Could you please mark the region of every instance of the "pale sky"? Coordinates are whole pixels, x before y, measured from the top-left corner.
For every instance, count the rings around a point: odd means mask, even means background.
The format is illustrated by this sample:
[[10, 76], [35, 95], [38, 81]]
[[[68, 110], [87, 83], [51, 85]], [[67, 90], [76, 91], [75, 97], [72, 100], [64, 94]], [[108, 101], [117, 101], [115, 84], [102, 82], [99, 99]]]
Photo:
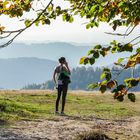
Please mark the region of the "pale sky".
[[[103, 23], [99, 25], [101, 26], [98, 28], [89, 29], [87, 30], [84, 23], [88, 20], [86, 20], [82, 19], [77, 16], [78, 17], [75, 17], [74, 23], [69, 23], [63, 22], [61, 17], [58, 18], [51, 23], [51, 25], [43, 25], [45, 26], [40, 25], [39, 27], [34, 26], [28, 29], [23, 33], [16, 38], [15, 42], [18, 41], [26, 42], [27, 43], [29, 41], [34, 42], [34, 41], [38, 42], [53, 41], [74, 42], [81, 43], [85, 43], [89, 44], [96, 43], [107, 44], [111, 41], [114, 40], [118, 40], [122, 42], [127, 42], [125, 41], [130, 40], [136, 36], [139, 35], [140, 27], [137, 27], [133, 33], [128, 37], [126, 38], [108, 35], [103, 32], [113, 32], [112, 28], [107, 24]], [[17, 29], [23, 26], [23, 23], [19, 22], [15, 19], [10, 19], [6, 17], [2, 16], [0, 18], [0, 22], [2, 25], [6, 25], [7, 29], [12, 30]], [[67, 6], [68, 5], [67, 3], [63, 3], [62, 5], [62, 1], [59, 1], [57, 0], [57, 4], [59, 4], [63, 6]], [[117, 31], [117, 32], [125, 33], [126, 28], [122, 28]], [[29, 17], [31, 17], [31, 14], [29, 14]], [[26, 14], [24, 17], [28, 17]]]
[[[75, 18], [74, 23], [67, 23], [62, 21], [61, 17], [51, 23], [51, 25], [40, 25], [39, 27], [33, 26], [25, 31], [25, 32], [18, 36], [15, 41], [23, 41], [21, 42], [32, 41], [40, 42], [49, 41], [59, 41], [70, 42], [85, 43], [89, 44], [94, 43], [108, 44], [110, 41], [114, 40], [118, 40], [122, 42], [124, 42], [128, 40], [130, 40], [138, 35], [139, 35], [140, 28], [138, 26], [130, 36], [125, 38], [123, 37], [114, 36], [105, 34], [104, 32], [113, 32], [112, 28], [107, 24], [105, 23], [100, 24], [99, 28], [86, 29], [85, 24], [82, 24], [86, 22], [85, 21], [78, 17]], [[3, 21], [5, 25], [8, 25], [9, 29], [13, 29], [21, 27], [20, 23], [19, 23], [15, 20], [14, 19], [12, 23], [10, 18], [10, 21], [9, 19], [5, 17], [2, 17]], [[124, 33], [126, 29], [127, 28], [122, 28], [117, 31], [117, 32]]]

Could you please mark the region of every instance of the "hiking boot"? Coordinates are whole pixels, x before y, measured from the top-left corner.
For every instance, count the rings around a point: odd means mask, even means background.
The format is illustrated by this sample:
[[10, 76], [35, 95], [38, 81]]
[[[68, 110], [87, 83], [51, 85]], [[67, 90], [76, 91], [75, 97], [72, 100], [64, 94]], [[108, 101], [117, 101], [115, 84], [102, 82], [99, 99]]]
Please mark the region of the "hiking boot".
[[55, 111], [55, 115], [60, 115], [59, 112], [60, 111]]
[[60, 114], [61, 116], [65, 116], [67, 115], [63, 112], [61, 112]]

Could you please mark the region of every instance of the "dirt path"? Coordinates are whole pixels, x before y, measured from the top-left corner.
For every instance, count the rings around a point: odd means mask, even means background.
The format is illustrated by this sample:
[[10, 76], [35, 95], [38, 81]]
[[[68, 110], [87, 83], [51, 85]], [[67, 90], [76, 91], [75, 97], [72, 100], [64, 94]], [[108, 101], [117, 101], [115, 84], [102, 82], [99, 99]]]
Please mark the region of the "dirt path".
[[107, 135], [108, 137], [119, 140], [140, 140], [140, 117], [137, 117], [124, 120], [109, 120], [97, 118], [84, 118], [68, 116], [59, 116], [52, 120], [46, 120], [26, 121], [22, 121], [18, 122], [14, 125], [9, 128], [0, 128], [0, 140], [73, 140], [77, 135], [92, 131], [103, 133]]

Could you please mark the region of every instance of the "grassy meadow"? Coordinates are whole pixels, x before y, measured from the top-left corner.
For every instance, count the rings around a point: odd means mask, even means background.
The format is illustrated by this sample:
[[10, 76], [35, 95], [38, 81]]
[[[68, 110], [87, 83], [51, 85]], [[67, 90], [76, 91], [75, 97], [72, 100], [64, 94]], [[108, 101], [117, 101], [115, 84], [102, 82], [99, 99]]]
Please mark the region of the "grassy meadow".
[[[68, 116], [78, 117], [85, 118], [89, 118], [93, 117], [109, 119], [115, 119], [126, 118], [134, 116], [139, 116], [140, 114], [140, 108], [139, 110], [140, 102], [140, 94], [136, 93], [136, 101], [135, 103], [131, 102], [126, 98], [123, 102], [119, 102], [113, 99], [113, 97], [111, 93], [107, 93], [103, 94], [97, 92], [75, 91], [69, 91], [68, 93], [67, 100], [65, 108], [65, 111]], [[0, 93], [0, 121], [8, 122], [9, 123], [14, 122], [18, 120], [23, 120], [46, 119], [55, 119], [57, 116], [54, 115], [55, 102], [56, 96], [56, 91], [38, 90], [29, 90], [25, 91], [21, 90], [1, 90]]]

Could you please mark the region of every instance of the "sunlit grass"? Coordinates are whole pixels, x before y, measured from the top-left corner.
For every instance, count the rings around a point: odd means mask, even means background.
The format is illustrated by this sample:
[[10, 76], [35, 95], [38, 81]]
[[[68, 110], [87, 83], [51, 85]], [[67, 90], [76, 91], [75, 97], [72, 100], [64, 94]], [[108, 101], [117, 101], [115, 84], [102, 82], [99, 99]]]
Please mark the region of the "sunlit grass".
[[[10, 122], [23, 119], [30, 119], [30, 120], [42, 118], [45, 119], [51, 119], [56, 117], [58, 117], [54, 115], [55, 101], [56, 97], [56, 93], [52, 91], [1, 91], [0, 94], [0, 120], [4, 120]], [[111, 94], [105, 94], [85, 93], [81, 93], [77, 91], [70, 93], [68, 93], [66, 106], [65, 110], [67, 114], [67, 115], [71, 116], [84, 117], [88, 118], [89, 117], [97, 117], [109, 119], [113, 119], [126, 118], [128, 117], [140, 115], [140, 108], [139, 110], [140, 102], [140, 95], [137, 95], [137, 100], [134, 104], [126, 99], [124, 102], [119, 102], [113, 99]]]

